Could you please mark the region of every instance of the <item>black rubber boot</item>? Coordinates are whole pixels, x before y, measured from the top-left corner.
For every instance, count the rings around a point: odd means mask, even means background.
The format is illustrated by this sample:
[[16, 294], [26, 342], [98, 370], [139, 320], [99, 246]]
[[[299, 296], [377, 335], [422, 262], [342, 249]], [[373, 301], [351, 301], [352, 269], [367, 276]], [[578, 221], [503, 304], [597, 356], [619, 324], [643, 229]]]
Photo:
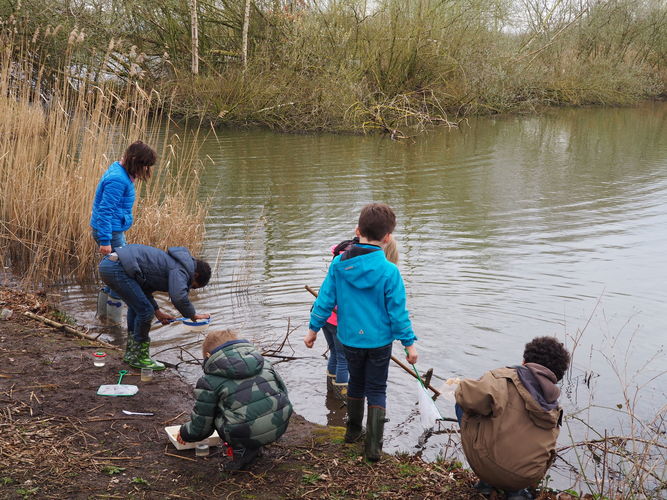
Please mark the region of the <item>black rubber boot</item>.
[[333, 385], [333, 395], [335, 399], [342, 401], [347, 401], [347, 395], [348, 383], [339, 383], [333, 382], [332, 387]]
[[347, 399], [347, 416], [346, 431], [344, 439], [346, 443], [353, 443], [359, 441], [363, 435], [363, 428], [362, 426], [364, 414], [364, 398], [352, 398], [348, 396]]
[[226, 463], [223, 467], [223, 471], [232, 472], [242, 470], [256, 461], [262, 454], [262, 447], [256, 448], [239, 448], [233, 449], [233, 455], [232, 460]]
[[386, 421], [385, 416], [385, 408], [377, 406], [369, 406], [368, 409], [364, 455], [366, 459], [372, 462], [376, 462], [380, 459], [382, 451], [384, 426]]
[[335, 381], [336, 375], [332, 374], [327, 371], [327, 393], [329, 393], [333, 392], [333, 382]]

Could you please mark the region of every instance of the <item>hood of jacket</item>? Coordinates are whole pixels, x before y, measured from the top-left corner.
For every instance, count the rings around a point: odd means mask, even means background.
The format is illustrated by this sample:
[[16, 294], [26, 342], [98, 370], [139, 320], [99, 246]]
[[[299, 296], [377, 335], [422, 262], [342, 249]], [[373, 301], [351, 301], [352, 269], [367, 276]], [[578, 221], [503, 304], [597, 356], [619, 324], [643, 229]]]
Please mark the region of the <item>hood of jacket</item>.
[[381, 248], [371, 245], [357, 244], [337, 258], [332, 265], [336, 266], [335, 270], [337, 278], [342, 278], [352, 286], [359, 289], [364, 289], [373, 288], [384, 276], [387, 264], [385, 255]]
[[195, 260], [192, 256], [189, 251], [186, 247], [171, 247], [166, 251], [170, 256], [186, 269], [186, 270], [192, 279], [194, 277], [195, 265]]
[[264, 359], [254, 345], [244, 340], [236, 340], [228, 342], [213, 350], [210, 357], [204, 362], [204, 372], [209, 375], [215, 375], [230, 379], [244, 379], [256, 376], [260, 374], [264, 366]]
[[524, 365], [515, 367], [520, 380], [533, 397], [540, 405], [545, 410], [549, 411], [558, 407], [558, 399], [560, 395], [560, 390], [556, 384], [557, 379], [554, 373], [549, 369], [537, 363], [527, 363]]
[[[560, 411], [556, 399], [552, 399], [548, 403], [541, 389], [535, 391], [535, 385], [531, 384], [525, 385], [519, 371], [520, 366], [514, 369], [511, 369], [513, 381], [519, 395], [523, 400], [529, 416], [535, 425], [543, 429], [552, 429], [559, 426], [560, 416]], [[528, 382], [532, 377], [539, 388], [540, 380], [548, 387], [547, 392], [552, 395], [556, 390], [559, 395], [559, 389], [555, 386], [556, 378], [552, 372], [543, 366], [532, 364], [542, 369], [538, 371], [542, 374], [538, 380], [529, 366], [524, 368], [523, 376]], [[553, 381], [547, 379], [549, 373]]]

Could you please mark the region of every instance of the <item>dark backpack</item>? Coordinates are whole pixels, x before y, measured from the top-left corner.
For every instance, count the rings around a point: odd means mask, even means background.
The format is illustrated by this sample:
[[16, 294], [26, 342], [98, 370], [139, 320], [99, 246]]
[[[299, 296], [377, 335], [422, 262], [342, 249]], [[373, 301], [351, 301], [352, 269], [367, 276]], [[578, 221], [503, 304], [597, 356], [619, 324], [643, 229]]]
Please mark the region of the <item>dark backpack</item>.
[[338, 244], [333, 250], [333, 255], [334, 257], [350, 249], [354, 245], [359, 243], [359, 237], [355, 237], [350, 240], [345, 240]]

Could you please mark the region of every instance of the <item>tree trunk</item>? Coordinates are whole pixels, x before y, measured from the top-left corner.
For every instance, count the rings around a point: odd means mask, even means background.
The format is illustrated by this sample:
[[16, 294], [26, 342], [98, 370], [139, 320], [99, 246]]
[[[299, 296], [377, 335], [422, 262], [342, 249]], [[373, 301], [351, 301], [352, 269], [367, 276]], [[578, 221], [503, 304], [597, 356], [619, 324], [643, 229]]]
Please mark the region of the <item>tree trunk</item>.
[[190, 0], [191, 20], [191, 44], [192, 66], [192, 75], [198, 75], [199, 69], [199, 52], [198, 41], [199, 43], [198, 27], [197, 0]]
[[243, 71], [245, 72], [247, 68], [247, 61], [248, 39], [249, 18], [250, 14], [250, 0], [246, 0], [245, 7], [243, 26], [242, 33], [242, 57]]

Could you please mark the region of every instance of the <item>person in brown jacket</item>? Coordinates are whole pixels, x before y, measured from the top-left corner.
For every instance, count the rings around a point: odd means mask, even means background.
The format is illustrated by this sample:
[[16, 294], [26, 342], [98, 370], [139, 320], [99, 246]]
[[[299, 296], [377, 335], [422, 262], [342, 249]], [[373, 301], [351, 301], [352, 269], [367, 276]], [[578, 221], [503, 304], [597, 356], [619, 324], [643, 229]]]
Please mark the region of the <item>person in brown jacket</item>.
[[490, 495], [495, 488], [505, 491], [508, 500], [533, 499], [528, 488], [537, 486], [554, 460], [556, 453], [555, 449], [562, 419], [562, 410], [558, 404], [560, 390], [555, 384], [562, 379], [569, 365], [570, 356], [563, 344], [553, 337], [537, 337], [525, 346], [522, 365], [497, 369], [487, 372], [478, 380], [464, 379], [456, 390], [456, 411], [459, 418], [462, 446], [469, 464], [480, 480], [474, 487], [482, 494]]

